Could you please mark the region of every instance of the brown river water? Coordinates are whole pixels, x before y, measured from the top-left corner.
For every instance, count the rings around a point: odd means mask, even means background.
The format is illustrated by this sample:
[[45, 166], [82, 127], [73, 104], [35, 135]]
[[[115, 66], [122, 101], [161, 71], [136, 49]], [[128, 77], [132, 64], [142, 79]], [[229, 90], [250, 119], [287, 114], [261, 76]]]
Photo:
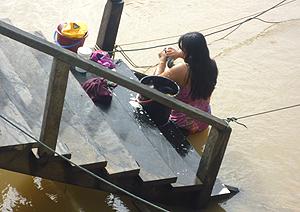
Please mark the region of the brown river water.
[[[221, 118], [240, 117], [288, 106], [300, 104], [300, 2], [296, 0], [269, 11], [257, 19], [245, 23], [227, 37], [223, 38], [230, 30], [207, 37], [212, 56], [217, 62], [219, 69], [218, 84], [212, 98], [213, 115]], [[227, 184], [238, 187], [241, 191], [228, 201], [218, 204], [211, 204], [206, 211], [300, 211], [300, 161], [299, 128], [300, 106], [284, 110], [238, 120], [248, 127], [247, 128], [231, 122], [232, 133], [218, 177]], [[201, 0], [180, 1], [164, 0], [126, 0], [116, 43], [121, 45], [124, 49], [132, 49], [176, 42], [179, 35], [189, 31], [200, 31], [206, 34], [225, 28], [239, 22], [233, 22], [218, 28], [205, 29], [261, 12], [280, 2], [275, 0], [256, 0], [252, 1], [240, 0], [207, 1]], [[0, 210], [6, 211], [137, 211], [126, 198], [103, 192], [67, 185], [33, 177], [0, 170]], [[64, 0], [40, 1], [20, 0], [1, 0], [0, 9], [0, 18], [8, 18], [18, 27], [27, 31], [41, 31], [48, 40], [53, 40], [53, 32], [59, 22], [71, 20], [85, 21], [89, 27], [89, 36], [84, 44], [91, 47], [95, 44], [104, 6], [106, 0]], [[139, 66], [156, 64], [158, 52], [163, 48], [157, 48], [150, 50], [131, 52], [127, 55]], [[153, 41], [127, 45], [136, 42], [154, 40]], [[135, 68], [139, 71], [147, 71], [147, 69]], [[118, 53], [115, 58], [123, 58]], [[156, 39], [167, 38], [163, 40]]]

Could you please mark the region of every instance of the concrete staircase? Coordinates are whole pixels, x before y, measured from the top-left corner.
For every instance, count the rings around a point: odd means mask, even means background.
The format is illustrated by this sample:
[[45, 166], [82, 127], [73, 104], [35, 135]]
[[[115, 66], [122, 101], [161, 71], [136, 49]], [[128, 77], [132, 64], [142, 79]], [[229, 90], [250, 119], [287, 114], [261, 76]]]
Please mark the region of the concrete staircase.
[[[81, 87], [80, 83], [94, 75], [88, 74], [84, 75], [73, 71], [69, 76], [57, 147], [56, 151], [70, 158], [72, 162], [82, 166], [101, 176], [113, 181], [120, 186], [129, 184], [128, 189], [155, 201], [170, 202], [180, 199], [189, 202], [189, 198], [201, 190], [203, 185], [196, 175], [201, 158], [188, 142], [175, 133], [175, 139], [168, 140], [161, 132], [147, 117], [146, 113], [137, 113], [129, 102], [135, 93], [119, 85], [114, 91], [115, 95], [110, 107], [96, 106]], [[8, 38], [0, 35], [0, 108], [1, 114], [11, 120], [36, 138], [39, 138], [51, 66], [53, 58], [43, 53]], [[23, 149], [30, 149], [39, 147], [38, 143], [22, 134], [21, 132], [0, 119], [0, 152], [8, 150], [17, 152]], [[119, 61], [116, 68], [117, 72], [133, 79], [138, 80], [124, 62]], [[165, 133], [172, 133], [175, 128], [161, 129]], [[43, 35], [39, 32], [34, 32], [38, 37]], [[164, 200], [159, 200], [160, 196], [164, 196]], [[136, 188], [139, 185], [143, 190]]]

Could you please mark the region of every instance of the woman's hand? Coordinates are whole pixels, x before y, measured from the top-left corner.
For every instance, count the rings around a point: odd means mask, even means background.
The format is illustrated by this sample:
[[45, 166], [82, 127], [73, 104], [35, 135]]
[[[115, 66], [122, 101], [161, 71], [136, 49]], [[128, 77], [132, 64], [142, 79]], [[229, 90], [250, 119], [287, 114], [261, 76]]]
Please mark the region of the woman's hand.
[[154, 73], [154, 75], [158, 75], [164, 72], [165, 68], [166, 68], [166, 64], [167, 60], [166, 50], [165, 49], [158, 54], [160, 62], [159, 62], [157, 67]]
[[183, 54], [182, 50], [178, 49], [180, 50], [177, 50], [171, 47], [170, 47], [166, 49], [166, 56], [173, 58], [175, 60], [179, 58], [183, 58]]
[[165, 63], [167, 59], [167, 56], [165, 48], [164, 50], [160, 52], [158, 56], [159, 56], [159, 58], [160, 62], [161, 62]]

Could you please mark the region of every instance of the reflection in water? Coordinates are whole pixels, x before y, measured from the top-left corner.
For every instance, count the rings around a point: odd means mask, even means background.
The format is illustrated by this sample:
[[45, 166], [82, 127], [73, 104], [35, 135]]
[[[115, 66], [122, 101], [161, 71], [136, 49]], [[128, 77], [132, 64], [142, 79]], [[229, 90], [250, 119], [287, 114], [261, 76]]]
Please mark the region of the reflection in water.
[[19, 208], [21, 207], [19, 206], [32, 206], [31, 202], [29, 201], [18, 192], [16, 188], [12, 187], [11, 185], [7, 185], [2, 191], [1, 193], [2, 195], [2, 202], [0, 205], [0, 209], [3, 211], [13, 211]]
[[108, 205], [109, 206], [114, 210], [119, 211], [126, 212], [130, 211], [129, 210], [123, 203], [120, 199], [120, 198], [112, 194], [109, 194], [107, 197], [106, 201]]
[[42, 178], [38, 177], [33, 177], [33, 182], [38, 190], [43, 190], [42, 183]]
[[119, 211], [123, 212], [132, 211], [136, 211], [135, 207], [132, 204], [125, 196], [121, 198], [118, 196], [104, 192], [89, 189], [85, 189], [77, 186], [68, 185], [47, 180], [41, 179], [43, 178], [29, 176], [0, 169], [0, 179], [1, 177], [0, 185], [2, 197], [0, 199], [0, 211], [4, 212], [15, 211], [29, 212], [34, 211], [43, 211], [47, 212], [58, 211], [75, 212], [82, 211], [80, 212], [113, 211]]

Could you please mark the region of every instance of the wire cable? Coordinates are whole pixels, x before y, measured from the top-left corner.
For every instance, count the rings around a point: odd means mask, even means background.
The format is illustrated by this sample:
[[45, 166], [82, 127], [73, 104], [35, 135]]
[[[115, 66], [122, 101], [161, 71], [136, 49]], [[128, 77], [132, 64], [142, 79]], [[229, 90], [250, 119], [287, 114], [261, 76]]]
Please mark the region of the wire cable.
[[[118, 45], [122, 46], [126, 46], [145, 43], [151, 42], [164, 40], [172, 38], [177, 38], [181, 36], [183, 34], [170, 36], [154, 39], [146, 40], [134, 42], [127, 43], [121, 44]], [[256, 13], [249, 15], [236, 19], [220, 24], [206, 28], [198, 30], [200, 31], [198, 32], [203, 32], [212, 29], [217, 28], [221, 26], [227, 25], [231, 23], [245, 19], [256, 15], [260, 13], [261, 12], [256, 12]], [[289, 4], [298, 0], [292, 0], [285, 2], [277, 6], [276, 8]]]
[[17, 129], [24, 134], [33, 140], [37, 142], [48, 150], [57, 155], [64, 160], [75, 166], [81, 170], [101, 181], [121, 192], [131, 197], [148, 205], [161, 211], [167, 212], [169, 211], [152, 203], [133, 194], [120, 187], [101, 177], [73, 162], [71, 160], [60, 154], [48, 146], [31, 135], [24, 130], [22, 129], [16, 124], [11, 121], [7, 118], [0, 114], [0, 118], [4, 120], [4, 121], [8, 123], [12, 126]]
[[224, 36], [218, 39], [211, 42], [210, 41], [210, 45], [215, 42], [225, 39], [227, 37], [235, 31], [241, 26], [243, 25], [241, 24], [240, 24], [235, 27], [237, 28], [235, 28]]
[[279, 111], [293, 108], [298, 107], [300, 106], [300, 104], [294, 104], [296, 105], [292, 105], [288, 106], [275, 109], [265, 111], [256, 113], [243, 116], [237, 117], [232, 117], [225, 119], [229, 122], [234, 122], [247, 128], [248, 127], [244, 124], [237, 121], [243, 119], [245, 119], [246, 118], [258, 116], [266, 114], [275, 112]]
[[294, 105], [288, 106], [275, 109], [265, 111], [252, 114], [238, 117], [236, 119], [238, 120], [247, 118], [256, 116], [263, 115], [269, 113], [271, 113], [279, 111], [288, 109], [298, 107], [300, 106], [300, 104], [296, 104]]
[[[279, 23], [281, 22], [276, 22], [266, 21], [262, 19], [258, 18], [260, 16], [269, 11], [273, 9], [293, 2], [297, 0], [286, 1], [288, 0], [284, 0], [267, 9], [260, 12], [237, 19], [205, 29], [204, 30], [212, 29], [221, 26], [241, 20], [247, 18], [247, 19], [243, 21], [225, 28], [206, 34], [204, 34], [205, 37], [213, 35], [222, 32], [226, 31], [230, 29], [234, 28], [233, 30], [228, 33], [224, 36], [218, 39], [211, 42], [210, 45], [213, 43], [224, 39], [234, 32], [239, 28], [245, 23], [255, 19], [266, 23]], [[133, 49], [122, 49], [121, 45], [117, 45], [112, 53], [118, 52], [122, 54], [125, 59], [129, 62], [132, 67], [137, 68], [147, 68], [147, 70], [151, 68], [156, 66], [158, 64], [152, 65], [136, 65], [133, 61], [125, 52], [141, 51], [146, 50], [168, 46], [172, 46], [178, 43], [177, 41], [171, 43], [155, 45], [156, 46], [145, 47]], [[176, 36], [171, 36], [169, 37], [157, 39], [153, 39], [150, 41], [155, 41], [162, 40], [167, 38], [178, 37]], [[122, 46], [127, 45], [142, 43], [149, 42], [147, 41], [142, 41], [138, 42], [125, 44]]]
[[147, 70], [150, 68], [154, 67], [158, 65], [158, 63], [154, 65], [147, 65], [139, 66], [134, 63], [131, 59], [122, 49], [122, 47], [117, 45], [115, 48], [115, 49], [119, 48], [121, 50], [119, 51], [122, 55], [129, 63], [129, 64], [135, 68], [147, 68]]
[[265, 23], [274, 24], [282, 23], [284, 21], [267, 21], [263, 19], [259, 18], [255, 18], [255, 19]]

